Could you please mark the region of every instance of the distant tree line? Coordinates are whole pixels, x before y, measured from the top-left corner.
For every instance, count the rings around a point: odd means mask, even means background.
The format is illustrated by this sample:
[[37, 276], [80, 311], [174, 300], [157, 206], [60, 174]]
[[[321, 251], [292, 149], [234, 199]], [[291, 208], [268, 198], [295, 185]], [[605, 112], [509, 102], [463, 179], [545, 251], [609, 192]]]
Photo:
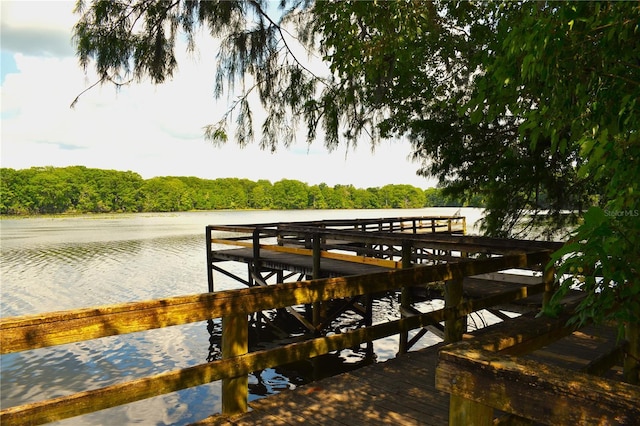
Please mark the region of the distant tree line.
[[[193, 177], [157, 177], [145, 179], [135, 172], [97, 169], [81, 166], [63, 167], [35, 167], [19, 170], [8, 168], [0, 168], [0, 214], [11, 215], [76, 213], [147, 212], [166, 212], [227, 209], [339, 209], [416, 208], [438, 206], [463, 206], [461, 201], [444, 196], [439, 188], [420, 189], [410, 185], [392, 184], [374, 188], [360, 189], [350, 185], [336, 185], [332, 187], [325, 184], [312, 185], [296, 180], [285, 179], [272, 183], [267, 180], [254, 181], [237, 178], [222, 178], [210, 180]], [[470, 205], [481, 206], [481, 200], [476, 199]]]

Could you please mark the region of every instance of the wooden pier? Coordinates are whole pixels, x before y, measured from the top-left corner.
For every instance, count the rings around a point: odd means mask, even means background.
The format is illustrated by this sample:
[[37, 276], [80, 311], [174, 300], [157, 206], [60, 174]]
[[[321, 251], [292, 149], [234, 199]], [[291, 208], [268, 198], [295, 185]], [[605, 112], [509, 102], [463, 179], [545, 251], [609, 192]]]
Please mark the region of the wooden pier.
[[[452, 265], [514, 253], [525, 253], [540, 250], [554, 250], [560, 247], [559, 243], [500, 239], [466, 236], [466, 218], [457, 216], [447, 217], [425, 217], [341, 220], [240, 225], [206, 226], [209, 291], [215, 291], [214, 272], [218, 272], [249, 287], [275, 285], [290, 281], [373, 274], [420, 265]], [[463, 299], [469, 300], [505, 294], [529, 285], [533, 295], [535, 286], [544, 286], [544, 277], [529, 270], [519, 274], [507, 273], [473, 274], [447, 286], [446, 296], [448, 305], [454, 305]], [[286, 312], [311, 334], [322, 334], [327, 326], [334, 330], [335, 320], [346, 311], [361, 315], [367, 326], [371, 324], [372, 307], [371, 298], [353, 298], [336, 310], [328, 311], [327, 306], [319, 304], [293, 308], [287, 307]], [[411, 304], [420, 297], [445, 299], [445, 281], [416, 283], [402, 291], [402, 316], [421, 315]], [[513, 302], [510, 311], [524, 312], [539, 308], [542, 302], [542, 295], [521, 300], [513, 301], [507, 296], [504, 302]], [[225, 269], [223, 261], [247, 264], [247, 277], [243, 278]], [[255, 329], [263, 329], [266, 322], [272, 330], [278, 328], [267, 315], [259, 313], [251, 321]], [[428, 327], [429, 331], [443, 338], [445, 326], [435, 323]], [[399, 352], [406, 352], [417, 339], [408, 342], [403, 332]], [[497, 308], [492, 312], [500, 317], [504, 317]], [[279, 329], [279, 335], [287, 334]], [[541, 270], [537, 265], [532, 268]]]
[[[0, 410], [0, 425], [40, 424], [64, 419], [216, 381], [222, 380], [222, 412], [201, 421], [205, 424], [412, 424], [491, 425], [498, 416], [500, 424], [639, 424], [639, 386], [618, 382], [621, 360], [629, 358], [628, 342], [608, 339], [609, 331], [593, 331], [566, 325], [579, 293], [566, 300], [565, 315], [555, 319], [535, 318], [541, 304], [547, 303], [555, 288], [553, 271], [545, 268], [558, 243], [472, 237], [454, 228], [454, 218], [402, 218], [392, 220], [243, 225], [206, 227], [208, 293], [52, 313], [0, 319], [0, 353], [11, 353], [194, 322], [222, 319], [221, 359], [142, 378], [126, 379], [114, 385]], [[399, 335], [398, 358], [253, 402], [248, 414], [248, 374], [257, 371], [312, 358]], [[265, 313], [282, 311], [295, 318], [307, 330], [303, 335], [266, 348], [250, 348], [248, 329], [266, 327], [271, 317]], [[397, 295], [400, 301], [398, 317], [372, 321], [370, 300], [384, 293]], [[467, 334], [467, 316], [485, 309], [504, 319], [503, 323]], [[213, 272], [221, 273], [247, 285], [239, 290], [215, 291]], [[354, 327], [337, 332], [330, 325], [349, 309], [363, 317]], [[441, 346], [410, 352], [412, 345], [426, 333], [434, 333], [445, 340]], [[444, 308], [423, 312], [415, 302], [418, 297], [437, 297], [444, 299]], [[246, 279], [223, 268], [225, 261], [243, 262], [248, 267]], [[579, 341], [588, 356], [583, 357], [575, 346], [565, 345], [566, 339]], [[582, 372], [567, 374], [573, 364], [581, 364]], [[604, 338], [602, 348], [584, 344]], [[523, 313], [513, 320], [505, 312]]]
[[[427, 234], [465, 235], [466, 231], [466, 218], [461, 216], [441, 217], [424, 217], [313, 221], [299, 222], [212, 226], [206, 226], [209, 291], [214, 291], [213, 271], [218, 271], [248, 286], [254, 285], [250, 276], [263, 270], [270, 271], [288, 272], [286, 279], [297, 274], [299, 278], [348, 276], [379, 272], [386, 268], [400, 268], [402, 263], [392, 259], [402, 255], [395, 243], [411, 237]], [[252, 267], [247, 281], [215, 265], [223, 261], [232, 261], [246, 263]], [[437, 260], [436, 254], [432, 253], [431, 260]], [[426, 255], [421, 260], [426, 262]]]
[[[442, 343], [389, 360], [383, 363], [369, 365], [354, 371], [325, 379], [252, 402], [248, 413], [232, 416], [216, 415], [198, 422], [193, 426], [214, 425], [252, 426], [257, 425], [294, 425], [305, 424], [321, 426], [382, 425], [414, 425], [437, 426], [449, 424], [469, 425], [468, 418], [450, 424], [450, 396], [437, 381], [444, 381], [450, 370], [439, 365], [439, 354], [455, 346]], [[535, 363], [545, 370], [560, 368], [565, 369], [564, 379], [569, 371], [573, 374], [590, 371], [618, 347], [614, 329], [600, 326], [585, 328], [549, 344], [551, 337], [539, 334], [534, 335], [546, 343], [544, 348], [532, 351], [524, 357], [522, 362]], [[580, 407], [591, 395], [580, 395], [578, 390], [555, 390], [553, 397], [582, 399], [582, 404], [570, 410], [562, 402], [539, 390], [523, 390], [517, 396], [521, 398], [520, 405], [533, 405], [541, 421], [534, 423], [551, 425], [634, 424], [640, 417], [640, 408], [631, 400], [621, 400], [606, 408], [601, 405], [584, 409]], [[487, 345], [498, 338], [513, 335], [513, 328], [531, 328], [537, 319], [526, 317], [505, 327], [504, 323], [465, 335], [462, 344], [468, 346]], [[594, 388], [604, 383], [625, 386], [619, 383], [622, 374], [619, 353], [616, 367], [608, 366], [608, 380], [604, 382], [595, 376], [587, 376]], [[514, 416], [507, 412], [498, 410], [482, 423], [475, 419], [476, 424], [527, 424], [521, 417], [516, 423]], [[534, 332], [523, 335], [523, 341], [533, 340]], [[518, 346], [526, 346], [522, 343], [508, 347], [513, 351]], [[555, 411], [560, 411], [554, 418], [548, 415]], [[532, 382], [519, 384], [526, 388]], [[627, 397], [640, 394], [624, 394]], [[527, 349], [533, 348], [529, 341]], [[539, 341], [536, 346], [543, 346]], [[618, 410], [614, 415], [611, 410]]]
[[288, 391], [254, 401], [250, 403], [251, 413], [228, 417], [220, 415], [196, 423], [196, 425], [288, 425], [305, 424], [321, 426], [382, 425], [429, 425], [438, 426], [447, 425], [449, 401], [448, 394], [435, 389], [435, 373], [438, 351], [443, 345], [437, 345], [418, 352], [410, 352], [400, 357], [378, 364], [369, 365], [351, 372], [328, 378]]

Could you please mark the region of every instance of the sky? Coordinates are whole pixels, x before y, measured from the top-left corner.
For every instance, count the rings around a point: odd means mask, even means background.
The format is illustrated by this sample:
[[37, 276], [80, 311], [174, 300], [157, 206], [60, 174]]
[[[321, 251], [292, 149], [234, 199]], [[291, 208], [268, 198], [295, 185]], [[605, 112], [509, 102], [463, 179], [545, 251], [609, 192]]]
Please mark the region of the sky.
[[72, 165], [137, 172], [145, 179], [157, 176], [195, 176], [206, 179], [234, 177], [275, 182], [282, 179], [296, 179], [312, 185], [319, 183], [353, 185], [359, 188], [380, 187], [389, 184], [408, 184], [423, 188], [434, 186], [435, 182], [414, 174], [419, 165], [409, 160], [410, 147], [407, 141], [383, 141], [372, 151], [369, 141], [363, 141], [354, 148], [339, 147], [330, 153], [319, 139], [309, 146], [304, 138], [290, 147], [277, 149], [276, 153], [260, 150], [256, 144], [241, 149], [231, 141], [220, 147], [205, 140], [203, 127], [219, 121], [226, 110], [227, 99], [216, 100], [213, 95], [216, 42], [202, 34], [195, 53], [187, 54], [185, 49], [177, 48], [179, 68], [171, 80], [159, 86], [144, 82], [118, 89], [108, 85], [98, 86], [83, 94], [74, 108], [69, 107], [77, 95], [97, 81], [92, 69], [84, 70], [79, 66], [71, 39], [72, 28], [77, 19], [73, 12], [74, 1], [0, 1], [1, 40], [1, 119], [0, 166], [21, 169], [37, 166], [63, 167]]

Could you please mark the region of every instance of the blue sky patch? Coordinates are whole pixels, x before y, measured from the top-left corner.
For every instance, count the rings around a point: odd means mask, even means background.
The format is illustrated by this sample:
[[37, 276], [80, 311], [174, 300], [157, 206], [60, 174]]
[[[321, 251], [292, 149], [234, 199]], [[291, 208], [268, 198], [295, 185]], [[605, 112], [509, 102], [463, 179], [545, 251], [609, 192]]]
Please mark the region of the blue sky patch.
[[14, 58], [14, 54], [10, 52], [7, 52], [1, 49], [0, 54], [1, 63], [0, 68], [0, 83], [4, 83], [5, 77], [7, 74], [14, 73], [18, 73], [17, 65]]
[[60, 142], [52, 141], [48, 141], [40, 140], [42, 141], [37, 141], [37, 143], [51, 145], [56, 145], [59, 149], [64, 150], [72, 151], [75, 150], [81, 150], [86, 149], [86, 147], [78, 145], [71, 144]]

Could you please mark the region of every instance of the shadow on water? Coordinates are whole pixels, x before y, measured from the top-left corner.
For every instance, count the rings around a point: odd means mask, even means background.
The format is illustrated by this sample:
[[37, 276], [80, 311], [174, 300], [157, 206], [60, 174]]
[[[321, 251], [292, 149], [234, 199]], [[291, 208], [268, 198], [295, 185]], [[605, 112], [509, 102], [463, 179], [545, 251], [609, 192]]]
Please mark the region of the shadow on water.
[[[249, 377], [249, 386], [250, 400], [274, 394], [286, 389], [290, 389], [325, 378], [352, 371], [367, 365], [377, 362], [379, 357], [374, 350], [373, 344], [369, 343], [329, 353], [310, 359], [281, 365], [253, 372]], [[285, 311], [280, 310], [264, 311], [262, 321], [255, 321], [255, 314], [250, 321], [249, 336], [249, 351], [266, 350], [309, 339], [314, 337], [301, 324]], [[387, 293], [376, 298], [373, 304], [373, 316], [376, 322], [393, 320], [399, 317], [398, 293]], [[338, 316], [324, 331], [332, 333], [341, 333], [364, 326], [364, 319], [359, 315], [347, 311]], [[221, 344], [222, 328], [220, 319], [207, 321], [207, 331], [209, 335], [209, 349], [207, 357], [208, 362], [221, 359]], [[301, 314], [303, 308], [298, 307]]]
[[[290, 389], [328, 377], [351, 371], [375, 362], [376, 356], [371, 345], [364, 345], [330, 353], [310, 359], [281, 365], [271, 368], [255, 371], [249, 375], [249, 398], [252, 400], [277, 393], [283, 390]], [[292, 329], [292, 333], [288, 339], [281, 339], [263, 329], [257, 334], [255, 326], [250, 329], [249, 352], [277, 347], [296, 341], [300, 341], [312, 336], [305, 335], [299, 330], [295, 330], [295, 323], [289, 319], [280, 318], [279, 325], [288, 322]], [[207, 325], [207, 330], [210, 336], [207, 360], [209, 362], [221, 359], [221, 339], [222, 329], [220, 320], [208, 320]], [[279, 315], [276, 311], [275, 316]]]

